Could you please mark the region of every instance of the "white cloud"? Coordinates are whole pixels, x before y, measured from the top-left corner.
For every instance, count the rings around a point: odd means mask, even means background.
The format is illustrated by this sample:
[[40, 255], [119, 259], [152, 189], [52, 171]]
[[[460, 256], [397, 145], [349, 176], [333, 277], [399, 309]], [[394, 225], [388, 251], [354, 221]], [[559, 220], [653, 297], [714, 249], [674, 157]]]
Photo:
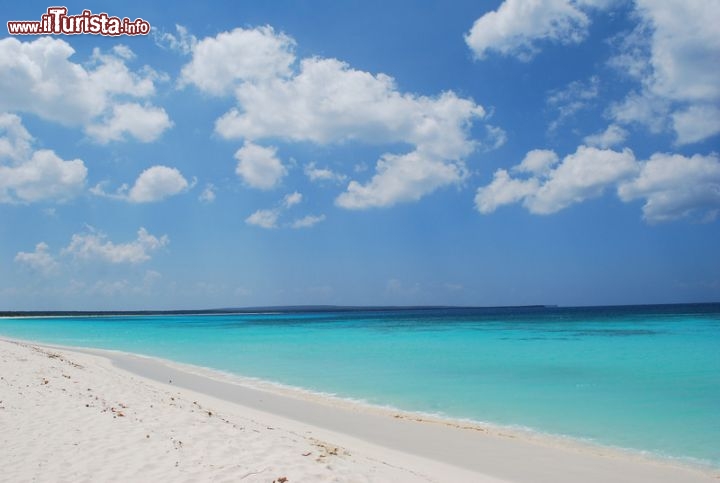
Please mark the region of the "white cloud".
[[[641, 90], [630, 95], [611, 109], [610, 114], [617, 122], [626, 123], [637, 122], [647, 125], [654, 133], [671, 129], [675, 132], [677, 144], [692, 144], [716, 135], [720, 132], [715, 113], [720, 107], [720, 70], [716, 66], [720, 53], [720, 31], [716, 28], [720, 21], [720, 11], [714, 3], [703, 0], [668, 0], [661, 2], [650, 0], [637, 0], [637, 13], [641, 19], [641, 24], [630, 37], [645, 37], [648, 47], [637, 49], [632, 42], [623, 42], [621, 53], [610, 63], [624, 69], [630, 66], [630, 71], [640, 80]], [[700, 113], [710, 114], [709, 125], [703, 126], [698, 122]]]
[[536, 149], [528, 152], [521, 163], [513, 168], [513, 172], [533, 173], [531, 174], [542, 175], [548, 173], [552, 167], [559, 162], [559, 157], [553, 150], [544, 150]]
[[653, 0], [637, 0], [638, 11], [654, 29], [652, 36], [652, 55], [650, 62], [653, 68], [653, 77], [650, 81], [652, 90], [655, 94], [672, 99], [701, 101], [720, 98], [720, 74], [716, 67], [717, 59], [720, 54], [720, 33], [717, 28], [720, 17], [720, 11], [715, 3], [704, 0], [667, 0], [660, 2]]
[[426, 194], [431, 192], [440, 187], [459, 182], [467, 178], [468, 173], [463, 162], [443, 162], [429, 157], [425, 157], [416, 151], [403, 155], [394, 155], [386, 154], [377, 163], [376, 173], [370, 181], [364, 185], [354, 181], [350, 182], [346, 191], [337, 197], [336, 204], [341, 207], [349, 209], [359, 209], [390, 206], [399, 202], [416, 201]]
[[74, 234], [69, 245], [62, 250], [63, 254], [71, 255], [77, 259], [92, 260], [99, 260], [116, 264], [125, 263], [137, 264], [149, 260], [151, 253], [165, 246], [170, 242], [166, 234], [158, 238], [152, 235], [142, 226], [138, 231], [136, 240], [130, 242], [117, 244], [107, 239], [107, 235], [90, 228], [84, 233]]
[[283, 198], [283, 205], [285, 208], [289, 208], [295, 205], [300, 203], [302, 200], [302, 194], [298, 192], [294, 192], [287, 195]]
[[237, 28], [230, 32], [223, 32], [214, 37], [207, 37], [196, 43], [192, 49], [193, 56], [191, 62], [183, 67], [180, 80], [183, 85], [193, 84], [201, 90], [217, 96], [230, 92], [237, 82], [252, 81], [272, 79], [279, 76], [288, 76], [291, 72], [291, 66], [295, 58], [292, 52], [295, 44], [292, 39], [281, 33], [277, 34], [270, 25], [251, 29]]
[[529, 152], [521, 164], [511, 170], [516, 173], [532, 173], [528, 178], [513, 178], [505, 169], [498, 170], [490, 184], [478, 189], [475, 200], [476, 208], [483, 214], [491, 213], [501, 206], [519, 202], [533, 214], [548, 214], [556, 212], [578, 202], [598, 196], [608, 188], [617, 188], [618, 196], [624, 203], [643, 198], [643, 218], [650, 223], [663, 222], [686, 218], [708, 221], [715, 220], [720, 212], [720, 158], [717, 154], [686, 156], [675, 154], [656, 153], [646, 161], [637, 161], [630, 150], [617, 151], [580, 146], [575, 153], [567, 156], [560, 163], [552, 151], [537, 150]]
[[212, 183], [208, 183], [198, 198], [201, 202], [206, 203], [211, 203], [215, 201], [216, 197], [215, 191], [215, 187]]
[[[277, 228], [280, 226], [279, 220], [284, 214], [295, 206], [302, 202], [303, 197], [301, 193], [297, 192], [286, 194], [275, 208], [267, 209], [259, 209], [246, 218], [245, 223], [268, 229]], [[308, 215], [297, 219], [291, 223], [284, 223], [283, 226], [297, 229], [300, 228], [309, 228], [325, 220], [325, 215]]]
[[126, 45], [122, 44], [119, 44], [112, 47], [112, 52], [119, 57], [126, 60], [130, 60], [136, 57], [133, 51]]
[[587, 145], [607, 149], [616, 146], [625, 142], [628, 134], [626, 130], [616, 124], [611, 124], [602, 132], [586, 136], [583, 141]]
[[497, 208], [504, 205], [516, 203], [534, 195], [539, 190], [539, 181], [533, 178], [527, 179], [518, 179], [512, 178], [506, 170], [500, 169], [495, 172], [493, 180], [489, 185], [478, 189], [475, 199], [475, 203], [476, 207], [481, 213], [486, 214], [494, 212]]
[[86, 132], [101, 144], [105, 144], [111, 141], [124, 140], [125, 133], [142, 142], [150, 142], [155, 140], [167, 129], [171, 127], [172, 123], [164, 109], [156, 107], [134, 103], [113, 105], [111, 114], [97, 123], [87, 125]]
[[[216, 132], [226, 139], [243, 139], [247, 145], [263, 139], [280, 139], [293, 142], [309, 142], [324, 145], [353, 141], [376, 145], [409, 145], [409, 153], [386, 153], [378, 160], [374, 177], [365, 184], [352, 180], [347, 191], [336, 200], [339, 206], [354, 208], [388, 206], [401, 201], [416, 200], [440, 187], [461, 182], [466, 172], [464, 160], [476, 147], [468, 132], [473, 120], [484, 117], [485, 111], [471, 100], [460, 98], [451, 91], [430, 97], [399, 92], [391, 76], [360, 71], [337, 59], [313, 57], [295, 61], [293, 40], [264, 27], [252, 30], [238, 30], [201, 41], [193, 52], [193, 60], [184, 67], [185, 81], [211, 93], [234, 93], [238, 105], [216, 121]], [[228, 66], [227, 52], [244, 52], [255, 47], [258, 41], [270, 51], [262, 66]], [[278, 160], [269, 181], [260, 185], [272, 186], [283, 173]], [[502, 133], [496, 129], [490, 132], [494, 146], [502, 143]], [[242, 168], [239, 173], [245, 178], [255, 170]], [[199, 72], [195, 67], [207, 64], [212, 66]], [[405, 179], [398, 178], [411, 171], [412, 175]], [[438, 173], [440, 178], [428, 179]], [[326, 177], [330, 173], [315, 173]], [[219, 68], [221, 73], [211, 76]]]
[[[627, 149], [621, 152], [600, 149], [580, 145], [575, 153], [567, 156], [553, 168], [539, 173], [533, 172], [534, 176], [527, 179], [514, 179], [504, 170], [499, 170], [495, 173], [493, 181], [487, 186], [479, 188], [475, 199], [477, 209], [482, 213], [490, 213], [500, 206], [522, 201], [523, 205], [533, 214], [548, 214], [557, 212], [573, 204], [601, 195], [606, 188], [630, 177], [638, 171], [633, 153]], [[517, 171], [530, 171], [534, 163], [528, 162], [529, 167], [523, 168], [519, 165]], [[546, 151], [540, 151], [546, 160], [553, 158]], [[537, 157], [538, 150], [528, 154], [524, 163], [533, 155]]]
[[302, 61], [297, 75], [289, 79], [277, 79], [261, 83], [243, 83], [236, 88], [236, 95], [242, 110], [233, 109], [217, 120], [216, 129], [222, 137], [255, 139], [277, 137], [295, 141], [309, 141], [321, 144], [336, 143], [353, 140], [376, 144], [403, 142], [415, 145], [423, 154], [450, 157], [462, 156], [473, 149], [466, 137], [465, 129], [472, 118], [484, 116], [484, 109], [448, 91], [436, 98], [420, 97], [401, 93], [396, 90], [393, 79], [383, 74], [376, 75], [352, 69], [346, 64], [334, 59], [311, 58]]
[[[124, 98], [146, 99], [155, 94], [155, 82], [163, 77], [148, 67], [132, 72], [125, 63], [135, 55], [126, 46], [117, 47], [107, 54], [95, 49], [89, 62], [82, 64], [69, 61], [75, 51], [66, 41], [57, 38], [43, 37], [30, 41], [23, 42], [11, 37], [0, 40], [0, 111], [11, 111], [32, 113], [44, 119], [70, 126], [84, 126], [91, 137], [98, 136], [101, 142], [107, 141], [107, 131], [97, 128], [99, 120], [103, 118], [112, 120], [120, 114], [113, 114], [114, 108]], [[171, 124], [155, 122], [153, 135]], [[163, 110], [147, 106], [144, 111], [154, 115]], [[139, 135], [138, 130], [129, 132]]]
[[32, 155], [32, 144], [33, 138], [23, 125], [21, 119], [16, 115], [4, 113], [0, 113], [0, 144], [0, 159], [7, 159], [18, 164], [28, 158]]
[[125, 183], [114, 193], [108, 193], [104, 191], [103, 186], [106, 183], [101, 183], [90, 189], [91, 192], [96, 195], [122, 200], [134, 203], [143, 203], [156, 202], [181, 193], [187, 190], [191, 187], [190, 183], [184, 178], [178, 169], [160, 165], [156, 165], [145, 170], [140, 174], [131, 189]]
[[552, 106], [567, 109], [574, 109], [574, 104], [578, 102], [585, 102], [597, 97], [599, 93], [599, 78], [596, 76], [591, 76], [586, 82], [582, 81], [574, 81], [569, 83], [565, 88], [557, 90], [551, 91], [547, 99], [547, 103]]
[[308, 215], [304, 217], [296, 220], [291, 224], [291, 227], [297, 229], [302, 228], [306, 228], [311, 227], [325, 220], [326, 219], [325, 215], [317, 215], [319, 216], [312, 215]]
[[251, 214], [245, 221], [248, 224], [257, 226], [268, 229], [273, 228], [277, 228], [277, 222], [280, 215], [280, 209], [260, 209]]
[[194, 35], [190, 34], [187, 28], [181, 25], [177, 24], [175, 26], [176, 31], [175, 35], [168, 32], [160, 32], [154, 28], [152, 31], [155, 43], [162, 48], [167, 48], [171, 50], [179, 52], [183, 54], [190, 54], [197, 44], [197, 39]]
[[610, 116], [615, 122], [626, 125], [636, 123], [644, 124], [651, 132], [656, 134], [668, 129], [669, 123], [670, 101], [653, 95], [646, 91], [641, 93], [637, 92], [633, 92], [629, 94], [620, 102], [612, 104], [609, 109]]
[[720, 133], [720, 106], [700, 105], [692, 105], [684, 110], [675, 111], [672, 115], [672, 120], [673, 128], [677, 136], [677, 144], [682, 145], [698, 142], [716, 135]]
[[12, 114], [0, 114], [0, 203], [36, 202], [46, 200], [65, 201], [77, 196], [84, 188], [87, 175], [87, 170], [82, 160], [78, 159], [67, 161], [62, 159], [52, 151], [47, 149], [32, 151], [32, 137], [24, 127], [19, 117]]
[[570, 83], [563, 89], [550, 92], [546, 103], [551, 107], [557, 110], [559, 117], [550, 124], [549, 129], [552, 131], [556, 129], [567, 119], [571, 117], [580, 111], [588, 108], [594, 99], [598, 97], [599, 91], [599, 78], [593, 75], [587, 82], [579, 81], [574, 81]]
[[304, 166], [304, 173], [312, 182], [323, 181], [329, 181], [341, 183], [347, 179], [347, 176], [339, 173], [336, 173], [327, 168], [321, 168], [317, 167], [315, 162], [311, 162]]
[[275, 79], [260, 83], [243, 83], [236, 88], [236, 95], [242, 110], [233, 109], [217, 120], [216, 131], [224, 137], [258, 139], [270, 137], [279, 137], [295, 141], [309, 141], [322, 144], [355, 140], [378, 144], [401, 141], [420, 146], [426, 151], [448, 155], [466, 151], [464, 127], [473, 117], [484, 115], [484, 111], [471, 101], [459, 98], [451, 92], [446, 92], [437, 98], [419, 97], [398, 92], [391, 77], [383, 74], [376, 75], [353, 69], [347, 64], [335, 59], [310, 58], [302, 60], [298, 75], [288, 79]]
[[46, 200], [66, 201], [80, 194], [85, 185], [87, 170], [82, 160], [78, 159], [67, 161], [63, 160], [50, 150], [35, 151], [30, 159], [23, 163], [15, 166], [0, 166], [0, 202], [34, 202]]
[[504, 145], [507, 141], [507, 135], [506, 131], [499, 127], [487, 124], [485, 125], [486, 131], [486, 135], [483, 143], [485, 151], [491, 151], [499, 148]]
[[677, 154], [664, 154], [658, 153], [642, 164], [639, 175], [634, 179], [621, 184], [618, 188], [618, 193], [623, 202], [641, 198], [646, 200], [643, 206], [643, 217], [650, 222], [660, 222], [695, 216], [704, 221], [713, 221], [720, 211], [720, 159], [716, 153], [707, 156], [697, 155], [687, 157]]
[[49, 246], [45, 242], [41, 242], [36, 245], [34, 252], [18, 252], [14, 258], [15, 262], [26, 265], [35, 270], [46, 275], [50, 275], [58, 270], [59, 266], [58, 262], [55, 259], [48, 251]]
[[570, 0], [505, 0], [497, 10], [485, 14], [475, 21], [470, 31], [465, 37], [465, 41], [478, 59], [484, 59], [488, 52], [496, 52], [502, 55], [515, 57], [528, 62], [539, 50], [538, 44], [542, 42], [553, 42], [563, 44], [578, 43], [585, 38], [590, 21], [586, 14], [579, 8], [584, 3]]
[[265, 190], [274, 188], [287, 173], [287, 169], [276, 156], [277, 149], [274, 147], [265, 147], [246, 141], [243, 146], [235, 153], [235, 157], [238, 161], [236, 172], [249, 186]]
[[154, 202], [180, 193], [188, 189], [189, 185], [187, 181], [177, 169], [164, 166], [154, 166], [142, 172], [129, 192], [128, 197], [129, 201], [137, 203]]
[[651, 48], [651, 40], [652, 30], [650, 25], [646, 22], [640, 21], [631, 32], [625, 32], [610, 38], [610, 42], [617, 50], [614, 54], [608, 61], [608, 65], [614, 68], [624, 76], [637, 80], [641, 80], [652, 73], [648, 60], [650, 56]]
[[533, 213], [545, 214], [553, 213], [575, 203], [599, 196], [607, 186], [633, 175], [636, 171], [635, 157], [628, 148], [621, 152], [609, 150], [602, 150], [591, 147], [580, 146], [574, 154], [565, 157], [561, 163], [549, 173], [548, 177], [543, 182], [535, 195], [525, 201], [527, 206]]
[[[99, 48], [94, 48], [91, 61], [88, 65], [95, 67], [92, 71], [86, 69], [86, 79], [91, 81], [83, 87], [99, 91], [100, 95], [105, 95], [105, 101], [114, 102], [114, 95], [123, 95], [138, 98], [146, 98], [155, 94], [155, 81], [166, 78], [148, 66], [144, 66], [137, 72], [132, 72], [124, 62], [135, 56], [129, 48], [120, 49], [120, 56], [117, 49], [113, 50], [112, 54], [103, 53]], [[77, 69], [78, 64], [72, 64], [73, 69]], [[47, 73], [52, 74], [52, 70]]]

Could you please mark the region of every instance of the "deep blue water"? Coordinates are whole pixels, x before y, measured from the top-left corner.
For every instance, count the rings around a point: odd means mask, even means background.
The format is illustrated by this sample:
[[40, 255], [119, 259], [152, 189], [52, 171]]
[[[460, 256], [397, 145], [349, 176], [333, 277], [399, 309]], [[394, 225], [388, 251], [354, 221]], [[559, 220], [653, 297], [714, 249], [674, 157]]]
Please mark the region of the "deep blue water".
[[0, 319], [0, 335], [59, 344], [122, 350], [170, 359], [383, 405], [498, 424], [518, 426], [671, 457], [687, 458], [720, 468], [720, 304], [660, 306], [577, 308], [455, 309], [316, 312], [260, 314], [124, 316]]

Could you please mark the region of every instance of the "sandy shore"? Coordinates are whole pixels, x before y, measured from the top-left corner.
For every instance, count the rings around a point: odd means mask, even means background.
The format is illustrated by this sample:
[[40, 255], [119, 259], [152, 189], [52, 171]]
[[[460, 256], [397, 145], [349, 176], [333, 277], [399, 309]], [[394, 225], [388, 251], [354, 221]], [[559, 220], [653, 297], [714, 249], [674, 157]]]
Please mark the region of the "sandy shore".
[[312, 482], [317, 481], [436, 482], [687, 482], [718, 481], [718, 475], [624, 453], [489, 428], [431, 419], [267, 386], [239, 384], [236, 379], [200, 369], [124, 353], [47, 347], [25, 342], [0, 340], [0, 430], [2, 481], [209, 481]]

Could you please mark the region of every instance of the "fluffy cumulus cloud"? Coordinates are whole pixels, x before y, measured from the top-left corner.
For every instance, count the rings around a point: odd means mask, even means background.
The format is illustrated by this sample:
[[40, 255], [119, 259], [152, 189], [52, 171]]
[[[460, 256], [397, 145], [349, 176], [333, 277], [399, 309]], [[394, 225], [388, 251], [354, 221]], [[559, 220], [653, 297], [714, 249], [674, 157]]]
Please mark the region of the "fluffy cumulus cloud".
[[12, 166], [0, 166], [0, 202], [33, 202], [49, 200], [64, 201], [77, 196], [84, 188], [87, 171], [82, 160], [77, 159], [68, 161], [62, 159], [50, 150], [40, 150], [33, 153], [30, 159], [18, 165]]
[[475, 200], [478, 211], [487, 215], [503, 205], [520, 203], [533, 214], [552, 214], [575, 203], [598, 196], [608, 189], [615, 189], [620, 200], [627, 202], [643, 200], [643, 218], [650, 223], [663, 222], [686, 218], [702, 221], [713, 221], [720, 212], [720, 159], [717, 154], [686, 156], [675, 154], [656, 153], [646, 161], [637, 161], [630, 150], [618, 151], [580, 146], [577, 151], [561, 160], [553, 151], [535, 150], [528, 153], [523, 161], [509, 172], [502, 169], [496, 172], [491, 183], [478, 189]]
[[[312, 58], [301, 60], [298, 74], [288, 79], [276, 78], [266, 82], [244, 82], [235, 90], [241, 109], [233, 109], [218, 120], [216, 126], [218, 133], [227, 138], [243, 137], [253, 139], [279, 137], [294, 141], [310, 141], [320, 144], [353, 140], [378, 143], [403, 141], [422, 147], [427, 151], [444, 151], [465, 150], [466, 146], [458, 146], [458, 142], [465, 141], [465, 133], [460, 128], [474, 116], [484, 115], [482, 108], [449, 92], [434, 98], [399, 93], [392, 78], [382, 74], [377, 75], [353, 69], [347, 64], [335, 59]], [[444, 140], [443, 134], [448, 134], [451, 138]]]
[[660, 2], [653, 0], [637, 0], [638, 11], [653, 28], [651, 60], [652, 70], [651, 88], [656, 94], [673, 99], [695, 100], [716, 99], [720, 96], [719, 72], [714, 68], [720, 51], [720, 34], [717, 28], [720, 16], [716, 3], [700, 0], [668, 0]]
[[562, 44], [578, 43], [585, 38], [590, 20], [581, 7], [586, 6], [588, 2], [568, 0], [505, 0], [497, 10], [485, 14], [476, 20], [464, 39], [478, 60], [485, 58], [489, 52], [494, 52], [507, 56], [513, 56], [524, 61], [530, 60], [539, 50], [538, 44], [545, 42], [554, 42]]
[[528, 152], [520, 164], [513, 169], [513, 171], [524, 173], [531, 173], [537, 175], [546, 175], [559, 161], [559, 157], [554, 151], [537, 149]]
[[670, 111], [670, 102], [646, 92], [641, 93], [634, 91], [626, 96], [622, 101], [613, 103], [609, 108], [609, 116], [616, 124], [625, 125], [642, 124], [648, 128], [652, 133], [658, 134], [669, 128], [669, 120], [668, 115]]
[[76, 196], [84, 190], [88, 170], [81, 159], [63, 160], [51, 150], [33, 150], [33, 140], [18, 116], [11, 114], [0, 114], [0, 203], [23, 203], [43, 201], [66, 201]]
[[144, 142], [154, 140], [171, 124], [165, 111], [146, 103], [128, 102], [127, 99], [148, 100], [155, 92], [155, 84], [162, 76], [147, 67], [134, 72], [126, 65], [134, 56], [128, 47], [119, 46], [107, 53], [95, 49], [89, 62], [77, 63], [70, 60], [75, 51], [64, 39], [42, 37], [29, 41], [21, 41], [15, 38], [0, 39], [0, 111], [32, 113], [44, 119], [70, 126], [82, 126], [90, 137], [101, 142], [120, 139], [126, 134]]
[[287, 169], [276, 155], [277, 151], [276, 147], [265, 147], [246, 141], [243, 146], [234, 154], [238, 162], [236, 169], [236, 173], [244, 180], [246, 184], [252, 187], [266, 190], [273, 188], [278, 185], [280, 181], [287, 173]]
[[216, 95], [228, 93], [235, 87], [237, 81], [255, 81], [271, 80], [279, 76], [289, 76], [291, 72], [291, 65], [294, 61], [294, 40], [281, 33], [276, 33], [270, 25], [253, 29], [238, 28], [230, 32], [223, 32], [214, 37], [207, 37], [192, 45], [193, 60], [182, 68], [181, 84], [193, 84], [203, 91]]
[[584, 139], [585, 144], [601, 148], [610, 148], [621, 144], [626, 140], [628, 133], [625, 129], [615, 124], [612, 124], [607, 127], [605, 131], [586, 136]]
[[632, 152], [627, 149], [620, 152], [581, 146], [575, 153], [565, 157], [559, 165], [551, 170], [541, 182], [540, 187], [534, 195], [527, 199], [527, 205], [532, 212], [542, 214], [553, 213], [573, 204], [591, 198], [599, 196], [606, 187], [633, 174], [636, 169], [635, 158]]
[[104, 183], [100, 183], [90, 190], [95, 195], [124, 200], [133, 203], [143, 203], [156, 202], [181, 193], [187, 191], [192, 185], [186, 180], [178, 169], [160, 165], [148, 168], [140, 174], [132, 187], [125, 184], [120, 187], [115, 193], [106, 193], [103, 188]]
[[49, 252], [49, 247], [45, 242], [41, 242], [36, 245], [34, 252], [18, 252], [15, 257], [15, 262], [26, 266], [36, 271], [46, 275], [52, 274], [58, 270], [59, 264], [53, 256]]
[[362, 184], [354, 180], [350, 182], [345, 192], [338, 196], [336, 200], [337, 205], [345, 208], [354, 209], [389, 206], [402, 201], [416, 201], [426, 194], [440, 187], [455, 183], [466, 178], [468, 173], [463, 163], [455, 162], [445, 162], [423, 156], [416, 152], [403, 155], [396, 155], [386, 154], [377, 162], [376, 173], [368, 183]]
[[109, 142], [122, 140], [128, 135], [142, 142], [149, 142], [156, 139], [167, 129], [173, 125], [164, 109], [147, 105], [143, 106], [137, 103], [113, 105], [111, 114], [99, 122], [87, 125], [86, 132], [100, 143], [104, 144]]
[[[289, 142], [310, 142], [322, 145], [339, 144], [350, 141], [382, 146], [388, 144], [409, 146], [411, 151], [403, 153], [386, 153], [378, 159], [374, 176], [365, 182], [350, 180], [347, 191], [338, 197], [337, 204], [348, 209], [388, 206], [398, 202], [416, 200], [440, 187], [463, 181], [467, 172], [463, 160], [477, 147], [467, 134], [473, 121], [486, 115], [482, 107], [451, 92], [430, 97], [400, 92], [390, 76], [357, 70], [337, 59], [313, 57], [295, 61], [294, 40], [267, 27], [252, 29], [239, 29], [201, 40], [193, 50], [192, 60], [183, 68], [183, 81], [211, 94], [234, 94], [237, 105], [216, 121], [216, 133], [227, 139], [244, 139], [245, 144], [238, 153], [238, 173], [250, 186], [273, 187], [285, 173], [272, 148], [263, 148], [258, 143], [264, 140], [280, 139]], [[328, 178], [332, 174], [311, 168], [308, 175], [317, 179]], [[269, 174], [261, 176], [256, 173], [256, 166], [269, 167]], [[227, 58], [241, 59], [237, 62], [228, 62]]]
[[141, 227], [138, 231], [136, 240], [124, 243], [115, 243], [108, 239], [107, 235], [90, 228], [84, 233], [73, 234], [69, 245], [62, 250], [63, 254], [70, 255], [77, 259], [88, 260], [97, 260], [117, 264], [127, 263], [134, 264], [145, 262], [151, 258], [151, 253], [169, 244], [169, 238], [165, 235], [158, 237], [150, 234], [145, 228]]
[[[720, 31], [716, 28], [720, 21], [720, 11], [715, 3], [702, 0], [669, 0], [661, 2], [650, 0], [637, 0], [636, 9], [641, 22], [637, 29], [620, 45], [620, 52], [610, 63], [635, 77], [639, 82], [639, 88], [612, 107], [610, 114], [618, 123], [639, 123], [645, 125], [655, 132], [674, 130], [677, 145], [685, 145], [705, 140], [720, 133], [720, 70], [716, 67], [720, 52]], [[645, 48], [637, 48], [638, 42]]]
[[688, 157], [676, 154], [653, 154], [649, 160], [641, 164], [640, 172], [637, 177], [620, 185], [617, 192], [624, 202], [644, 198], [643, 212], [644, 218], [650, 222], [661, 222], [690, 217], [704, 221], [713, 221], [720, 211], [720, 159], [717, 154], [705, 156], [699, 155]]
[[33, 139], [31, 135], [23, 125], [21, 120], [17, 115], [5, 114], [0, 114], [0, 159], [4, 159], [16, 163], [26, 160], [32, 154], [32, 145]]
[[690, 144], [704, 140], [720, 133], [720, 105], [704, 105], [696, 104], [682, 110], [678, 110], [672, 113], [672, 126], [677, 136], [678, 144]]
[[481, 213], [486, 214], [494, 212], [498, 207], [519, 202], [534, 195], [538, 190], [539, 186], [539, 182], [536, 178], [526, 179], [520, 179], [512, 178], [507, 170], [501, 169], [495, 172], [493, 180], [489, 185], [478, 189], [475, 199], [475, 203], [476, 207]]
[[260, 209], [253, 213], [245, 220], [247, 224], [253, 225], [268, 229], [271, 228], [277, 228], [277, 222], [281, 212], [279, 209]]
[[[27, 252], [19, 251], [13, 260], [19, 265], [47, 277], [56, 274], [61, 271], [65, 263], [62, 256], [88, 261], [98, 261], [116, 264], [137, 264], [147, 261], [151, 258], [151, 253], [169, 244], [168, 236], [156, 237], [150, 234], [143, 228], [139, 229], [136, 240], [125, 243], [114, 243], [108, 239], [106, 235], [89, 226], [86, 232], [73, 235], [70, 244], [55, 255], [51, 253], [48, 244], [44, 242], [37, 243], [33, 251]], [[114, 285], [121, 282], [123, 290], [129, 287], [138, 292], [149, 289], [161, 278], [161, 274], [152, 270], [147, 270], [141, 282], [137, 284], [128, 285], [128, 281], [113, 282]], [[71, 280], [67, 288], [68, 293], [79, 291], [85, 293], [94, 294], [99, 292], [83, 282]], [[96, 286], [105, 282], [99, 281]]]
[[128, 194], [128, 199], [133, 202], [137, 203], [141, 203], [158, 201], [182, 192], [188, 189], [189, 185], [187, 181], [177, 169], [164, 166], [154, 166], [147, 169], [140, 174], [134, 185], [130, 190]]
[[489, 186], [479, 188], [475, 199], [477, 209], [482, 213], [490, 213], [502, 205], [520, 202], [533, 214], [548, 214], [557, 212], [573, 204], [601, 195], [606, 188], [630, 177], [637, 172], [637, 165], [633, 153], [629, 150], [620, 151], [604, 150], [592, 147], [580, 146], [575, 153], [567, 156], [561, 161], [554, 153], [546, 151], [531, 151], [513, 171], [531, 174], [526, 178], [514, 178], [505, 170], [498, 170]]

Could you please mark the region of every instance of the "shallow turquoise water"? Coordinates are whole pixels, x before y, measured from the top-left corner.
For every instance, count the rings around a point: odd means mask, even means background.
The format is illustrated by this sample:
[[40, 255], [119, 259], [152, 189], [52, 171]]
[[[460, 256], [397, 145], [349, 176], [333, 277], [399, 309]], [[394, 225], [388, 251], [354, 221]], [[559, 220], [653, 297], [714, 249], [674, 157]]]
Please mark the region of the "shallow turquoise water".
[[0, 335], [60, 344], [115, 349], [151, 355], [409, 410], [438, 413], [452, 417], [519, 426], [672, 457], [689, 458], [720, 468], [720, 304], [642, 307], [490, 309], [452, 309], [222, 315], [122, 316], [77, 318], [0, 319]]

